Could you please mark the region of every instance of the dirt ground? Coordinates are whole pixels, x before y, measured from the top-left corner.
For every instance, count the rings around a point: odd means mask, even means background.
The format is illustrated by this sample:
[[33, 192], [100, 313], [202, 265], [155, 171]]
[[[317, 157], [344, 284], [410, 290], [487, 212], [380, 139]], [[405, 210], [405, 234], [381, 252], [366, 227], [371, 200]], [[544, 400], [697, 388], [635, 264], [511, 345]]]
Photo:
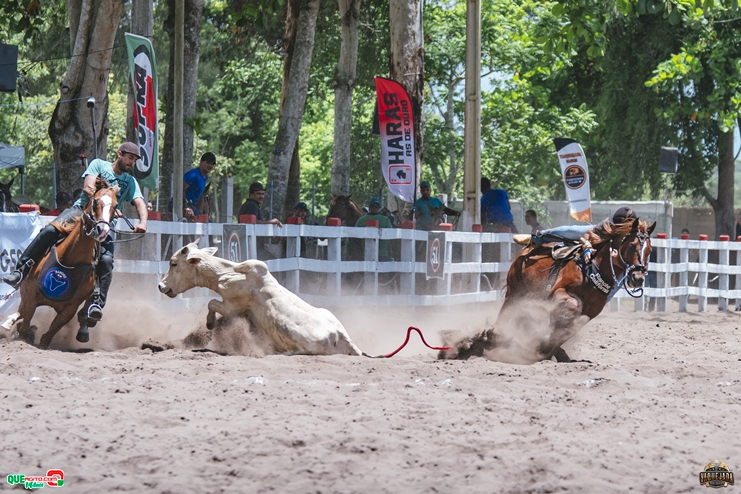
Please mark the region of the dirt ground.
[[[263, 492], [321, 493], [668, 492], [706, 492], [697, 475], [711, 460], [721, 460], [741, 474], [741, 319], [736, 312], [678, 313], [607, 312], [588, 324], [566, 347], [571, 356], [594, 363], [512, 365], [480, 358], [467, 361], [440, 361], [414, 337], [411, 345], [390, 360], [340, 356], [327, 357], [222, 355], [181, 348], [182, 336], [206, 324], [203, 310], [179, 314], [159, 313], [153, 302], [131, 312], [111, 307], [88, 346], [99, 350], [77, 354], [73, 327], [60, 332], [51, 351], [42, 351], [20, 341], [0, 340], [0, 490], [10, 490], [7, 474], [43, 475], [51, 468], [65, 472], [64, 492], [100, 493], [117, 491], [171, 493]], [[366, 353], [386, 353], [400, 346], [408, 325], [420, 326], [431, 345], [440, 344], [440, 330], [482, 328], [493, 321], [497, 309], [465, 306], [438, 312], [369, 307], [336, 312], [353, 339]], [[210, 348], [251, 355], [261, 355], [253, 340], [234, 329], [211, 342]], [[158, 352], [139, 348], [149, 338], [180, 347]]]

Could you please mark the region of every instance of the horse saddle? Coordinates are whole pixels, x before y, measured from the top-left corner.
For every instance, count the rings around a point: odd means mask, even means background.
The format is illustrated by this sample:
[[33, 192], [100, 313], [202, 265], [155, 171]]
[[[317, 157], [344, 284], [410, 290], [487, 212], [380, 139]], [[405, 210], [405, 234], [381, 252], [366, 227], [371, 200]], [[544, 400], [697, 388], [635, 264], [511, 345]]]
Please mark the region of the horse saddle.
[[70, 267], [62, 265], [59, 261], [56, 246], [52, 246], [51, 250], [40, 270], [37, 278], [38, 288], [41, 293], [47, 298], [53, 301], [62, 302], [68, 301], [74, 297], [85, 279], [90, 276], [95, 266], [91, 263]]
[[568, 260], [577, 257], [581, 250], [583, 246], [579, 243], [571, 245], [566, 245], [561, 243], [556, 245], [552, 249], [552, 255], [553, 259], [558, 261], [563, 260]]

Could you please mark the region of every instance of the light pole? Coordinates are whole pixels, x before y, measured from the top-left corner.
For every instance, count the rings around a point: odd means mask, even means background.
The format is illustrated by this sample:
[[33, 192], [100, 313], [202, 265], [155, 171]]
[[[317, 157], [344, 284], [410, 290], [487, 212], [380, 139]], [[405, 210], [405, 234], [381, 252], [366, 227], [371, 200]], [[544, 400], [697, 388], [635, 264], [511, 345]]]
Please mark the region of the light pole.
[[97, 144], [95, 128], [95, 123], [94, 110], [96, 102], [94, 96], [90, 96], [87, 101], [87, 105], [90, 109], [93, 135], [94, 153], [94, 159], [98, 158], [97, 157]]

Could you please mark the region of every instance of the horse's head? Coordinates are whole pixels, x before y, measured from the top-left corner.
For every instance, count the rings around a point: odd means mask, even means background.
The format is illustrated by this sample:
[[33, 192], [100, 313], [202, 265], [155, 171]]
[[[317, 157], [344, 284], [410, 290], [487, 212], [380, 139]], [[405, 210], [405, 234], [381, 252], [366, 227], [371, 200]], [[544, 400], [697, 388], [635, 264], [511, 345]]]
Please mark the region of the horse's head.
[[638, 218], [630, 222], [631, 228], [629, 232], [620, 238], [616, 237], [616, 242], [620, 242], [614, 248], [623, 268], [627, 270], [628, 273], [626, 282], [629, 287], [635, 289], [643, 286], [649, 267], [649, 258], [652, 248], [650, 240], [650, 236], [656, 226], [656, 222], [649, 226], [647, 222], [641, 222]]
[[359, 205], [350, 199], [351, 194], [345, 195], [333, 195], [333, 197], [327, 217], [328, 218], [339, 218], [341, 221], [343, 226], [354, 226], [363, 213]]
[[96, 191], [91, 199], [85, 207], [86, 233], [90, 236], [95, 238], [99, 242], [105, 240], [110, 232], [110, 224], [114, 217], [115, 211], [118, 203], [117, 199], [118, 185], [111, 188], [109, 184], [100, 177], [96, 177]]
[[12, 199], [12, 195], [10, 191], [12, 185], [15, 179], [13, 179], [6, 184], [0, 183], [0, 212], [11, 212], [17, 210], [11, 206], [13, 205]]

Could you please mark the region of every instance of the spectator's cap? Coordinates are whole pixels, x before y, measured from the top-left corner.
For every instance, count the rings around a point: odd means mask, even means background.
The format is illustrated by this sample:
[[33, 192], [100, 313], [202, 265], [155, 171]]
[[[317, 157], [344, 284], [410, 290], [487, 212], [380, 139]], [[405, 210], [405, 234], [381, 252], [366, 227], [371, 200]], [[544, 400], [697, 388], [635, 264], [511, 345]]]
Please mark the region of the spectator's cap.
[[216, 164], [216, 158], [214, 154], [210, 152], [205, 152], [202, 156], [200, 161], [209, 163]]
[[614, 214], [612, 218], [612, 224], [619, 224], [624, 222], [627, 220], [637, 219], [638, 218], [635, 212], [631, 208], [625, 207], [620, 207]]
[[265, 189], [263, 185], [259, 182], [255, 182], [250, 185], [249, 189], [249, 193], [251, 194], [258, 191], [265, 191]]
[[368, 202], [368, 206], [371, 207], [381, 207], [381, 203], [379, 199], [375, 197], [371, 197]]
[[56, 197], [56, 201], [57, 205], [59, 205], [69, 203], [73, 200], [72, 199], [71, 197], [67, 192], [61, 191], [57, 193]]
[[118, 151], [119, 152], [132, 154], [140, 158], [140, 150], [138, 146], [132, 142], [124, 142], [119, 146]]
[[303, 202], [299, 202], [294, 206], [294, 210], [300, 210], [307, 211], [307, 204]]
[[421, 183], [420, 181], [420, 188], [431, 188], [431, 186], [430, 182], [426, 181], [422, 181]]

